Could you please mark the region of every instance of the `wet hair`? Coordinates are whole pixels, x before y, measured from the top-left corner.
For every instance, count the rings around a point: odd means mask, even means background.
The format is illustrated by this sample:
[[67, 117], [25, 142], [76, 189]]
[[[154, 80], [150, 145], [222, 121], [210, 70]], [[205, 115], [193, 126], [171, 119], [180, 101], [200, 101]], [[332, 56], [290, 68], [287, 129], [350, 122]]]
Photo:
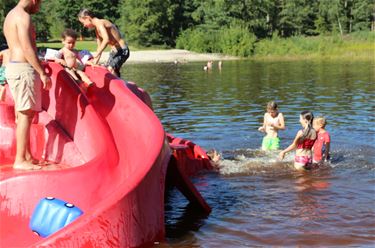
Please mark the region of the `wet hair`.
[[319, 116], [315, 118], [314, 121], [314, 122], [320, 124], [324, 129], [327, 124], [326, 118], [322, 116]]
[[313, 132], [312, 124], [313, 124], [314, 117], [312, 112], [308, 111], [302, 111], [300, 114], [304, 120], [307, 120], [307, 128], [305, 128], [301, 137], [299, 141], [301, 142], [307, 138], [309, 135], [310, 137], [311, 132]]
[[78, 37], [78, 36], [77, 32], [72, 29], [67, 29], [63, 31], [61, 35], [61, 38], [64, 39], [67, 37], [71, 37], [76, 40]]
[[78, 18], [86, 17], [88, 16], [92, 18], [93, 18], [95, 17], [93, 13], [89, 10], [85, 8], [83, 9], [81, 9], [78, 15]]
[[267, 110], [277, 110], [278, 108], [278, 106], [276, 102], [272, 101], [271, 101], [267, 103]]

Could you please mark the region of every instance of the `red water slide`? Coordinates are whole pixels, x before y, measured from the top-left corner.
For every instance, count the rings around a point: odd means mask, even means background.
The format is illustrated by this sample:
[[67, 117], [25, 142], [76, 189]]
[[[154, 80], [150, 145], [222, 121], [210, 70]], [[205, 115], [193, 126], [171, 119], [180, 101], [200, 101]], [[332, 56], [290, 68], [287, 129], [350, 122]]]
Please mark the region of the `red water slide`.
[[[175, 182], [191, 201], [195, 200], [209, 212], [209, 207], [184, 174], [185, 161], [197, 161], [204, 168], [208, 168], [209, 162], [203, 150], [194, 151], [194, 147], [182, 144], [171, 149], [162, 126], [150, 107], [151, 101], [147, 94], [133, 84], [128, 84], [99, 67], [87, 68], [86, 72], [96, 84], [85, 94], [60, 66], [54, 63], [46, 63], [45, 66], [53, 81], [53, 86], [50, 91], [43, 91], [43, 110], [34, 121], [31, 128], [31, 149], [36, 158], [48, 162], [41, 170], [35, 171], [13, 170], [12, 165], [15, 155], [15, 119], [13, 103], [8, 91], [5, 103], [0, 104], [0, 247], [136, 247], [150, 244], [164, 239], [164, 196], [167, 168], [173, 155], [173, 166], [180, 169], [171, 173], [187, 183]], [[83, 211], [83, 215], [67, 226], [46, 238], [39, 237], [32, 232], [29, 227], [30, 218], [39, 201], [46, 197], [54, 197], [72, 203]], [[169, 142], [176, 138], [169, 136]]]

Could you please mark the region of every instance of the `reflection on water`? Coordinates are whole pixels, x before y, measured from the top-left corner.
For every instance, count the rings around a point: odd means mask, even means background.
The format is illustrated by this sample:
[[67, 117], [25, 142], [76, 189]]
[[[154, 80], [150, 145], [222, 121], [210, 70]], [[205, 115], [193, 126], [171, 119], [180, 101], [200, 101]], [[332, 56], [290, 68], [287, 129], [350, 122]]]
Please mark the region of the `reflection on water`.
[[[375, 246], [375, 156], [374, 133], [375, 85], [374, 62], [264, 62], [234, 61], [225, 62], [220, 72], [215, 66], [212, 72], [203, 72], [202, 67], [203, 63], [126, 65], [123, 69], [123, 75], [148, 91], [151, 95], [156, 113], [169, 133], [192, 140], [207, 149], [214, 148], [220, 151], [224, 157], [218, 172], [205, 174], [193, 179], [213, 210], [209, 216], [202, 216], [176, 191], [171, 191], [166, 207], [167, 241], [158, 245], [162, 247], [242, 247], [265, 246]], [[332, 139], [332, 164], [313, 171], [302, 173], [294, 171], [292, 166], [293, 154], [289, 155], [284, 162], [277, 161], [277, 153], [266, 153], [259, 150], [262, 136], [256, 129], [261, 125], [266, 103], [276, 99], [285, 117], [287, 130], [280, 132], [282, 149], [290, 143], [299, 129], [298, 114], [304, 109], [312, 110], [315, 115], [325, 115], [329, 121], [327, 127]]]

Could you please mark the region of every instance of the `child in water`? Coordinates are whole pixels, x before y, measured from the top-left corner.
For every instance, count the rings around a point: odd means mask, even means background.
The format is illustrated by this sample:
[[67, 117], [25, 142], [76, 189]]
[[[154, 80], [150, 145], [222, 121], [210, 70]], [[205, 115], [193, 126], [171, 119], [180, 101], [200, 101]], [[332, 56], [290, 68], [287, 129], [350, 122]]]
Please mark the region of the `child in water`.
[[5, 100], [6, 90], [5, 86], [6, 82], [5, 73], [5, 66], [9, 61], [9, 49], [5, 49], [1, 51], [0, 52], [0, 90], [0, 102]]
[[300, 115], [300, 122], [303, 128], [303, 129], [298, 131], [294, 140], [292, 144], [285, 149], [279, 153], [279, 158], [282, 160], [285, 156], [285, 154], [291, 151], [296, 149], [295, 159], [294, 164], [295, 169], [299, 170], [304, 169], [310, 169], [312, 164], [312, 148], [314, 144], [317, 137], [317, 134], [315, 130], [312, 126], [314, 117], [310, 111], [303, 111]]
[[320, 163], [329, 161], [330, 141], [330, 137], [329, 133], [325, 130], [325, 127], [327, 123], [325, 118], [320, 116], [320, 117], [315, 118], [313, 122], [313, 128], [316, 130], [317, 134], [317, 139], [313, 147], [314, 156], [313, 157], [313, 162], [316, 163]]
[[284, 130], [285, 126], [284, 117], [282, 113], [278, 111], [278, 105], [273, 101], [267, 103], [267, 111], [264, 115], [264, 118], [263, 125], [257, 129], [261, 132], [267, 133], [264, 137], [262, 143], [262, 150], [278, 150], [279, 148], [280, 140], [278, 136], [278, 131], [280, 130]]
[[62, 64], [67, 72], [77, 81], [83, 80], [83, 88], [86, 89], [94, 84], [83, 71], [85, 66], [85, 64], [81, 60], [78, 51], [74, 49], [77, 37], [78, 37], [77, 33], [71, 29], [66, 29], [62, 34], [62, 42], [65, 46], [59, 50], [60, 57], [55, 59], [56, 62]]
[[206, 153], [208, 157], [210, 160], [211, 165], [215, 168], [218, 167], [219, 163], [221, 159], [221, 155], [214, 149], [211, 149]]

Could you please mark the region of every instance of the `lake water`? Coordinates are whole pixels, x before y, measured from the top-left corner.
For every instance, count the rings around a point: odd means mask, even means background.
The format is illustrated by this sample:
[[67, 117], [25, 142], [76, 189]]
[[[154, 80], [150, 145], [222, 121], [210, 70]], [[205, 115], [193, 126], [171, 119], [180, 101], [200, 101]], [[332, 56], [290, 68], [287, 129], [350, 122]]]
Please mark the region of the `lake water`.
[[[203, 173], [194, 179], [200, 191], [212, 208], [212, 213], [207, 217], [196, 211], [178, 191], [171, 191], [166, 208], [167, 239], [157, 247], [198, 247], [313, 246], [325, 247], [329, 246], [374, 247], [375, 243], [375, 84], [375, 62], [338, 61], [334, 62], [274, 62], [224, 61], [221, 72], [215, 63], [212, 71], [204, 72], [203, 63], [171, 64], [125, 64], [122, 73], [127, 80], [135, 82], [151, 94], [155, 111], [167, 131], [179, 137], [189, 139], [206, 149], [214, 148], [225, 156], [218, 172]], [[288, 147], [300, 127], [298, 119], [302, 110], [312, 110], [315, 116], [324, 115], [328, 121], [326, 129], [331, 133], [332, 165], [310, 172], [304, 173], [293, 171], [293, 153], [289, 154], [284, 162], [277, 161], [277, 154], [259, 152], [262, 136], [256, 129], [262, 124], [266, 103], [275, 99], [285, 117], [287, 130], [280, 132], [282, 148]]]

